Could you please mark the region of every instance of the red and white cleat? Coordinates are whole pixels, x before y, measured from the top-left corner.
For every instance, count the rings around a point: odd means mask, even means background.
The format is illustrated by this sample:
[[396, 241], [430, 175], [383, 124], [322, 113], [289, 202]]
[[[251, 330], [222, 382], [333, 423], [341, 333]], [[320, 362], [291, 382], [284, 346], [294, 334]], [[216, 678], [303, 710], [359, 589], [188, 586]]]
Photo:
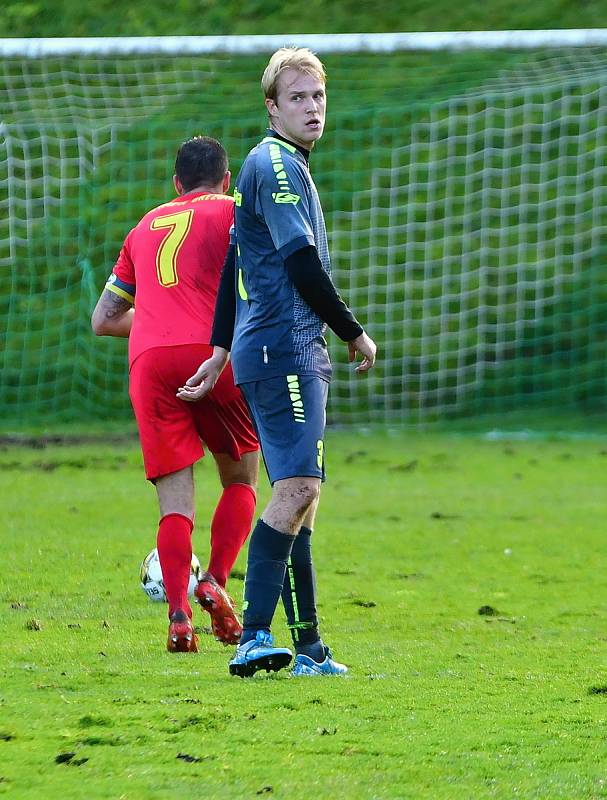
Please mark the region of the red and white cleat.
[[167, 650], [174, 653], [181, 652], [198, 652], [198, 645], [197, 638], [193, 630], [192, 623], [184, 611], [176, 611], [171, 615], [168, 634], [167, 645]]
[[238, 644], [242, 631], [242, 626], [235, 613], [233, 602], [225, 590], [221, 587], [210, 573], [204, 572], [194, 592], [198, 603], [210, 614], [212, 631], [216, 639], [227, 645]]

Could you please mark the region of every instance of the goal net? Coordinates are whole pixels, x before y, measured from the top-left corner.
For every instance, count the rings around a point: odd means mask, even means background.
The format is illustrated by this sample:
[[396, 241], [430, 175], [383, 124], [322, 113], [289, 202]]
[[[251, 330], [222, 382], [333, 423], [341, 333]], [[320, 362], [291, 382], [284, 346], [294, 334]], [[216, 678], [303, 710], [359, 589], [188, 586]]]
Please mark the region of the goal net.
[[[420, 423], [527, 409], [603, 408], [607, 400], [607, 284], [603, 262], [607, 203], [605, 152], [607, 144], [607, 40], [569, 31], [559, 45], [513, 33], [496, 45], [489, 33], [475, 43], [447, 34], [413, 36], [404, 43], [380, 37], [316, 37], [310, 44], [323, 57], [329, 76], [328, 130], [312, 155], [311, 166], [325, 212], [337, 285], [380, 346], [378, 367], [365, 378], [352, 374], [342, 343], [329, 336], [335, 371], [329, 418], [335, 423]], [[54, 41], [51, 53], [32, 43], [6, 40], [0, 50], [0, 236], [2, 349], [0, 355], [0, 411], [5, 422], [25, 423], [129, 417], [125, 342], [93, 337], [89, 316], [127, 232], [147, 209], [170, 198], [172, 167], [178, 143], [198, 132], [214, 136], [226, 144], [233, 175], [266, 126], [258, 80], [270, 52], [288, 39], [250, 37], [213, 47], [187, 46], [187, 38], [160, 45], [137, 40], [130, 50], [109, 40], [99, 45]]]

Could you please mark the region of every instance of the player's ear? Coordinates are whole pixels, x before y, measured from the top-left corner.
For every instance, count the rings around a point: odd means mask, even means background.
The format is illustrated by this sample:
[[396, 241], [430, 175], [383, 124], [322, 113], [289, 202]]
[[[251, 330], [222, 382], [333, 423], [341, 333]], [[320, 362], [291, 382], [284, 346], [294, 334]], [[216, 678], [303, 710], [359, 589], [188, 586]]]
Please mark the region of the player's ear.
[[178, 195], [182, 195], [184, 192], [183, 186], [180, 181], [178, 177], [175, 175], [173, 177], [173, 183], [176, 191]]
[[271, 98], [265, 98], [265, 105], [269, 115], [271, 117], [276, 114], [277, 108], [275, 101]]
[[222, 192], [226, 194], [228, 190], [230, 185], [231, 176], [231, 172], [228, 170], [225, 174], [223, 179], [222, 188]]

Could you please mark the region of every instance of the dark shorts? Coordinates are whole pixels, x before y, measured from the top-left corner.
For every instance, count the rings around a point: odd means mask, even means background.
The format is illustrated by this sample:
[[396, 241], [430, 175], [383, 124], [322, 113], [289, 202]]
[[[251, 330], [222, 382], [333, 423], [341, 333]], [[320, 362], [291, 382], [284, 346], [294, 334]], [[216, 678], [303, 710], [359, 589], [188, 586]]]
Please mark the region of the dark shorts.
[[324, 435], [326, 420], [326, 408], [329, 383], [324, 379], [309, 375], [291, 375], [240, 384], [240, 387], [247, 401], [259, 439], [267, 472], [271, 483], [283, 479], [295, 477], [317, 477], [324, 480]]
[[230, 365], [225, 368], [212, 391], [200, 401], [192, 403], [178, 399], [175, 393], [211, 354], [213, 349], [207, 345], [182, 345], [155, 348], [145, 351], [137, 357], [131, 367], [129, 379], [129, 391], [138, 426], [146, 475], [151, 480], [175, 472], [193, 464], [204, 455], [203, 442], [212, 453], [225, 453], [238, 462], [242, 454], [258, 450], [258, 444], [247, 406], [240, 390], [235, 386]]

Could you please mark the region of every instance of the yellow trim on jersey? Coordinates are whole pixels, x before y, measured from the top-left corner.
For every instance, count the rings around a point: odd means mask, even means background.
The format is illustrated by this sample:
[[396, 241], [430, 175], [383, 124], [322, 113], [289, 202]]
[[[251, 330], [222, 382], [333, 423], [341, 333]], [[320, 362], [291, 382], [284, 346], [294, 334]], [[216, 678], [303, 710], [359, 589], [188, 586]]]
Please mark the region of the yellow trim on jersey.
[[202, 195], [191, 200], [192, 203], [204, 201], [225, 201], [233, 203], [235, 198], [222, 194], [218, 194], [208, 193], [209, 194]]
[[110, 282], [107, 282], [105, 288], [109, 291], [115, 293], [115, 294], [133, 304], [135, 300], [134, 296]]
[[191, 203], [195, 203], [208, 200], [213, 201], [223, 201], [234, 202], [234, 198], [225, 194], [207, 193], [206, 194], [200, 195], [196, 197], [183, 200], [178, 200], [176, 199], [165, 203], [151, 210], [156, 211], [166, 207], [183, 206]]
[[242, 268], [238, 268], [238, 289], [239, 297], [244, 301], [248, 301], [248, 294], [245, 287], [243, 277], [243, 273]]
[[267, 136], [263, 138], [262, 143], [266, 143], [269, 142], [280, 146], [286, 148], [289, 152], [293, 153], [297, 152], [297, 148], [294, 146], [282, 140], [272, 137]]

